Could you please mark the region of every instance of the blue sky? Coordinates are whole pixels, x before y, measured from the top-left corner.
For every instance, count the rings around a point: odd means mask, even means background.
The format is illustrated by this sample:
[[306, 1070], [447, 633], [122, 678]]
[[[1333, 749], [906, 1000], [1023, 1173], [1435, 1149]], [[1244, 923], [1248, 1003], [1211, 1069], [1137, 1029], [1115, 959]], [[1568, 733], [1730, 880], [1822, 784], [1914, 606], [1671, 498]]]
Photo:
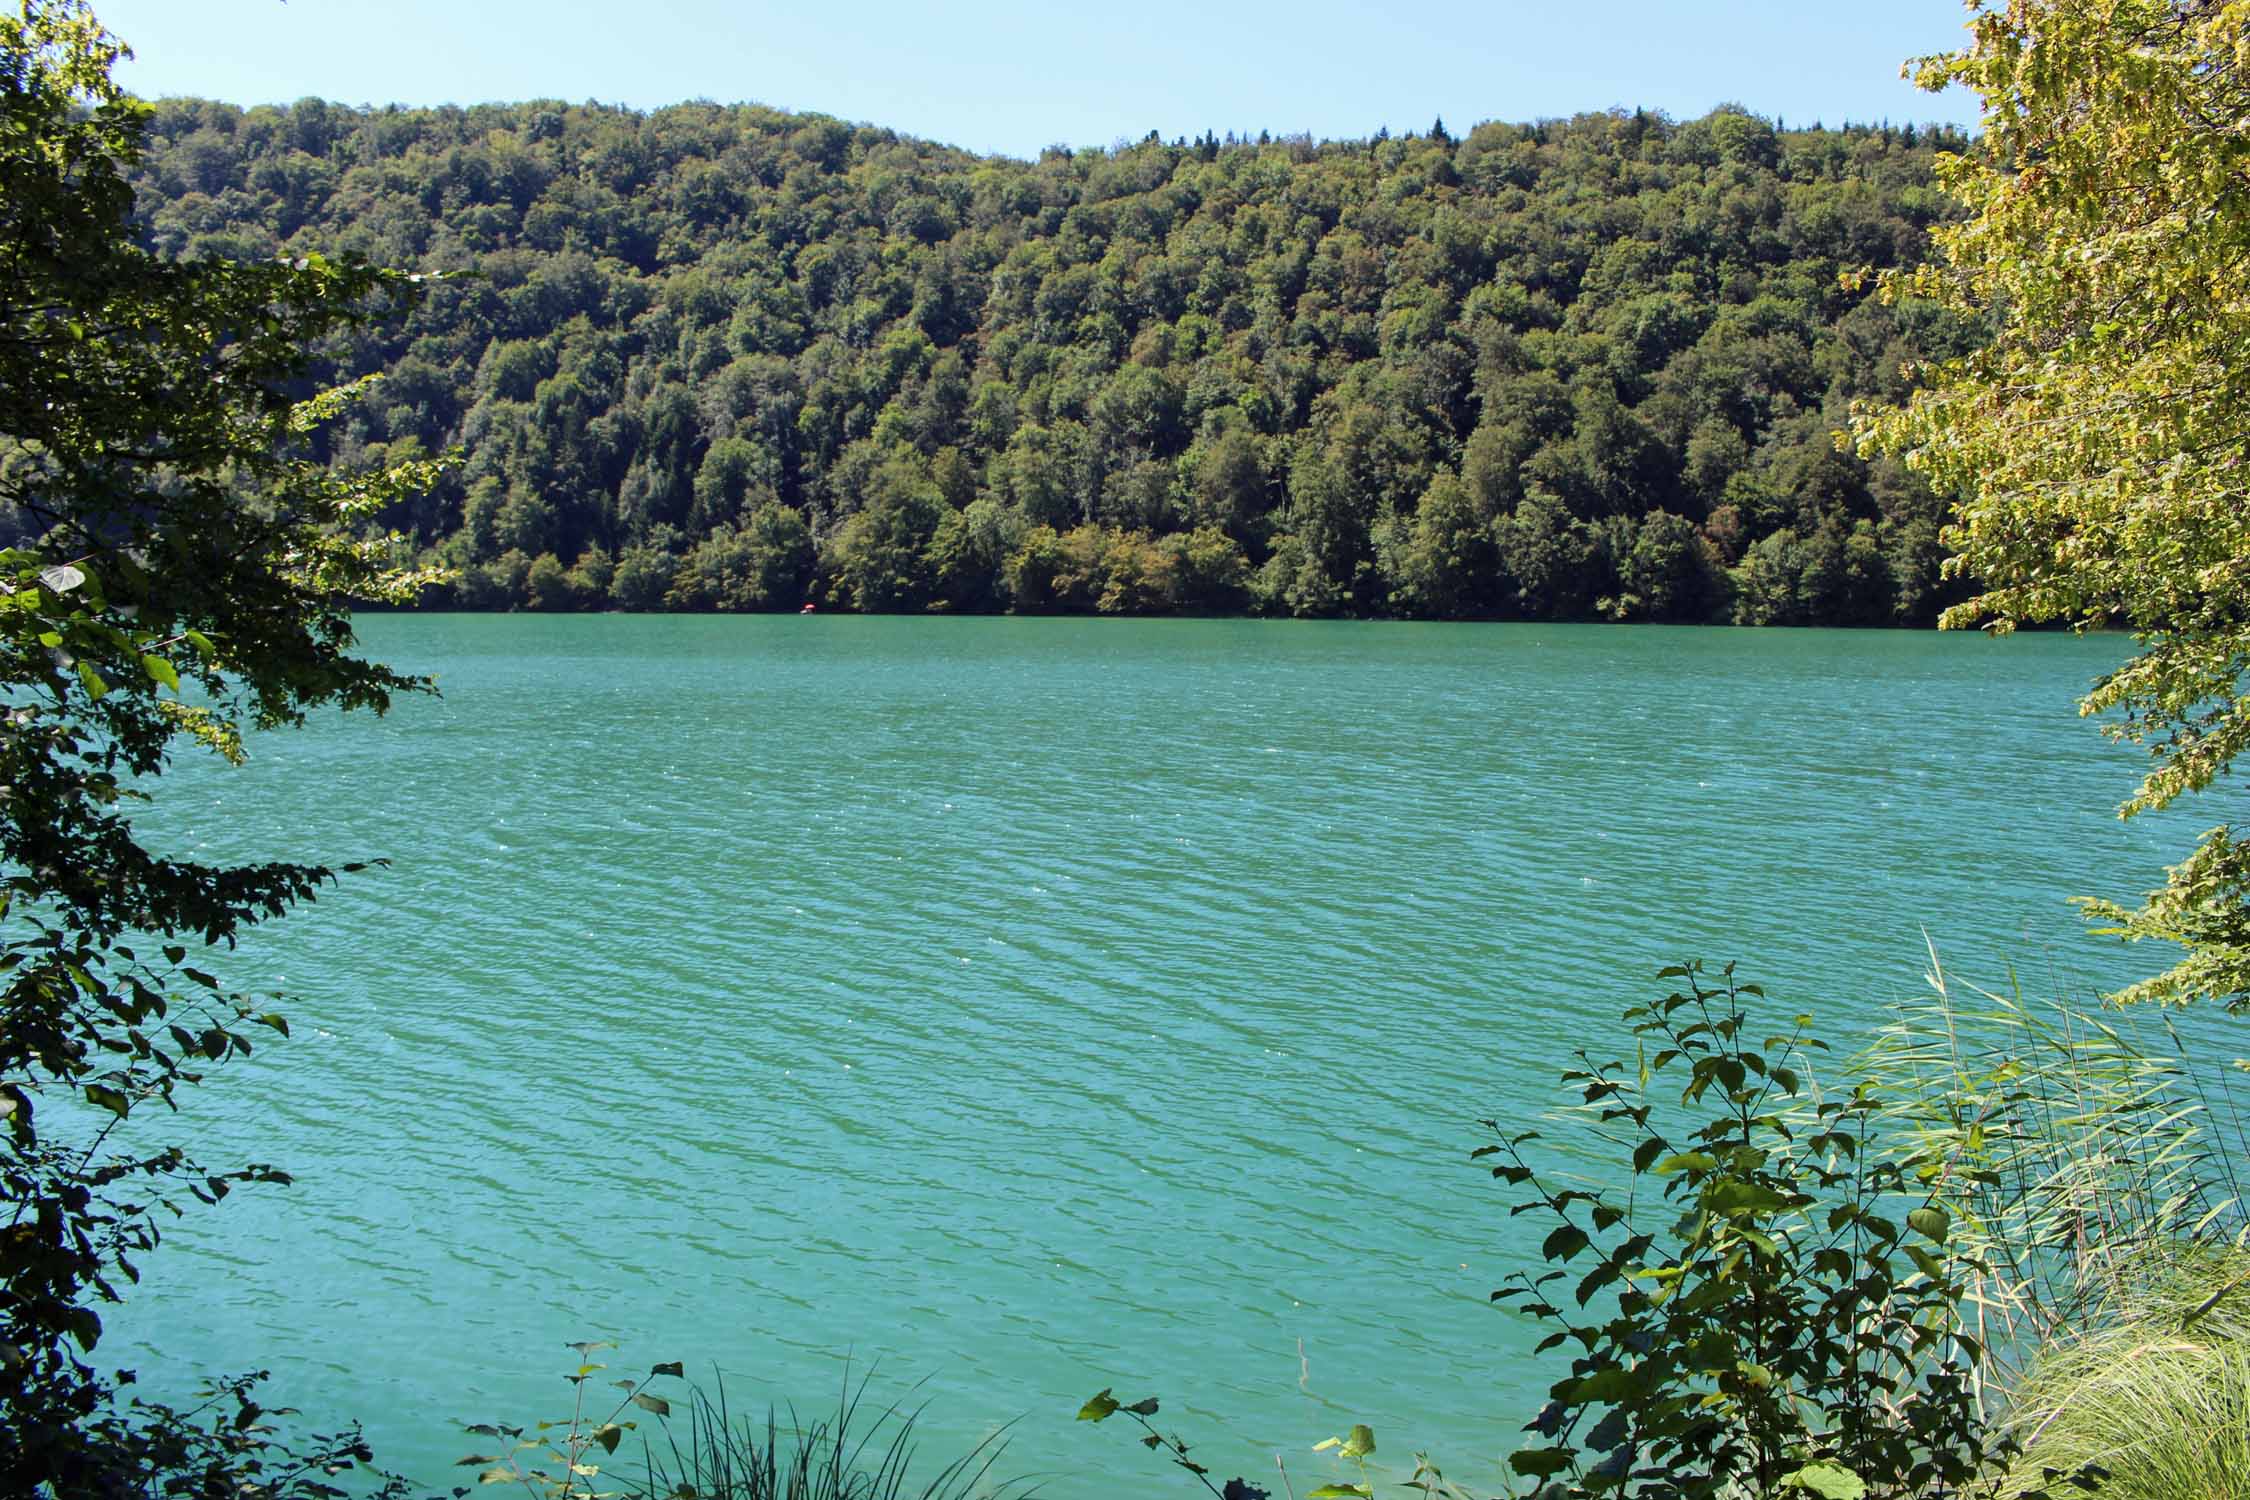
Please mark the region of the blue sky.
[[121, 76], [143, 95], [195, 94], [248, 104], [315, 95], [347, 103], [465, 103], [547, 97], [651, 107], [698, 98], [822, 111], [976, 149], [1030, 156], [1047, 144], [1103, 145], [1158, 129], [1166, 138], [1209, 130], [1350, 136], [1426, 128], [1436, 115], [1457, 129], [1486, 119], [1523, 120], [1628, 105], [1692, 117], [1725, 100], [1792, 123], [1887, 119], [1975, 124], [1973, 97], [1923, 95], [1898, 77], [1904, 58], [1957, 46], [1966, 12], [1960, 0], [1493, 0], [1452, 6], [1317, 0], [1288, 4], [1159, 1], [1091, 6], [1012, 0], [953, 6], [897, 0], [778, 4], [691, 0], [96, 0], [97, 11], [139, 54]]

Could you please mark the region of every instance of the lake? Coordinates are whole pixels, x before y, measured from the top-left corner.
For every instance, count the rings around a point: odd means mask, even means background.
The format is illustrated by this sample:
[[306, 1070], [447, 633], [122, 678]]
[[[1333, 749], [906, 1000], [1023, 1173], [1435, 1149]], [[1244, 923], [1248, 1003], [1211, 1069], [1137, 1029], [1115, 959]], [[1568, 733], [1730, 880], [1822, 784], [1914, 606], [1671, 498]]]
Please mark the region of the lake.
[[285, 993], [295, 1036], [191, 1093], [177, 1132], [210, 1164], [267, 1159], [297, 1176], [178, 1223], [102, 1350], [170, 1394], [194, 1371], [272, 1368], [276, 1395], [322, 1419], [363, 1418], [382, 1458], [434, 1486], [456, 1483], [460, 1422], [565, 1415], [568, 1339], [616, 1338], [620, 1364], [723, 1371], [735, 1406], [828, 1405], [847, 1371], [876, 1367], [874, 1392], [926, 1403], [923, 1452], [945, 1455], [1014, 1419], [1006, 1471], [1045, 1473], [1058, 1500], [1197, 1491], [1121, 1430], [1071, 1421], [1095, 1389], [1149, 1395], [1217, 1473], [1270, 1479], [1280, 1451], [1300, 1491], [1330, 1474], [1310, 1445], [1364, 1420], [1395, 1462], [1424, 1447], [1458, 1480], [1491, 1485], [1554, 1369], [1531, 1361], [1532, 1325], [1486, 1300], [1537, 1239], [1468, 1154], [1481, 1118], [1536, 1119], [1574, 1047], [1629, 1054], [1619, 1010], [1665, 992], [1654, 971], [1688, 957], [1727, 960], [1846, 1049], [1925, 982], [1926, 938], [1968, 980], [2080, 996], [2156, 965], [2083, 938], [2067, 895], [2138, 893], [2185, 853], [2195, 821], [2115, 820], [2140, 761], [2075, 716], [2073, 699], [2129, 649], [2122, 639], [1657, 628], [1007, 619], [376, 616], [362, 622], [371, 655], [438, 676], [443, 696], [254, 740], [249, 766], [187, 765], [145, 818], [160, 842], [207, 857], [386, 858], [218, 964], [236, 985]]

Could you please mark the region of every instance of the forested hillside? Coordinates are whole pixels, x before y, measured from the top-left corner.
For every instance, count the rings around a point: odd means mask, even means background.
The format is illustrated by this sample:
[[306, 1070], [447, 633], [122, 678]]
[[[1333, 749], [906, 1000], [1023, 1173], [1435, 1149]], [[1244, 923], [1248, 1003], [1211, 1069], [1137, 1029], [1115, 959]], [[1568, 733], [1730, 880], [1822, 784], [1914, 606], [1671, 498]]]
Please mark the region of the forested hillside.
[[645, 115], [597, 106], [355, 111], [311, 100], [283, 110], [173, 100], [158, 106], [137, 212], [159, 250], [184, 257], [350, 252], [381, 264], [454, 272], [410, 319], [332, 349], [337, 373], [388, 376], [323, 456], [345, 467], [464, 447], [449, 486], [391, 520], [460, 575], [445, 602], [468, 607], [749, 609], [1227, 611], [1354, 615], [1920, 623], [1937, 611], [1940, 502], [1902, 469], [1838, 453], [1830, 438], [1852, 396], [1903, 394], [1901, 363], [1976, 336], [1923, 306], [1883, 307], [1842, 287], [1840, 271], [1915, 261], [1948, 205], [1931, 184], [1932, 153], [1964, 142], [1905, 129], [1786, 130], [1733, 110], [1685, 123], [1628, 113], [1350, 142], [1197, 140], [987, 159], [869, 127], [754, 107], [681, 106]]

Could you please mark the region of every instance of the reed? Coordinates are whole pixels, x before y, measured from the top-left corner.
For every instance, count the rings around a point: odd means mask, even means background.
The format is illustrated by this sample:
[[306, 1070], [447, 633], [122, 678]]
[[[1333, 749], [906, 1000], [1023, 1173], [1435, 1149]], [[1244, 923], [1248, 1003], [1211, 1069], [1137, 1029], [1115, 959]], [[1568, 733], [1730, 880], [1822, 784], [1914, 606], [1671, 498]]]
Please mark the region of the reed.
[[2178, 1257], [2241, 1244], [2250, 1225], [2240, 1169], [2248, 1136], [2228, 1070], [2198, 1065], [2171, 1024], [1978, 988], [1947, 974], [1933, 949], [1926, 1000], [1902, 1008], [1860, 1063], [1889, 1099], [1890, 1137], [1903, 1150], [1945, 1163], [1939, 1186], [1954, 1216], [1952, 1243], [1970, 1259], [1969, 1302], [1990, 1355], [1986, 1375], [2005, 1391], [2022, 1382], [2039, 1349], [2132, 1313], [2150, 1285]]
[[1976, 988], [1949, 976], [1932, 951], [1929, 997], [1902, 1010], [1863, 1061], [1884, 1086], [1902, 1147], [1943, 1165], [1938, 1185], [1954, 1217], [1953, 1242], [1967, 1264], [1967, 1299], [1985, 1347], [1981, 1393], [1992, 1421], [2018, 1452], [1999, 1492], [2012, 1498], [2092, 1483], [2103, 1500], [2250, 1500], [2250, 1214], [2241, 1177], [2247, 1134], [2231, 1071], [2193, 1056], [2173, 1024]]
[[806, 1423], [791, 1405], [784, 1414], [768, 1406], [762, 1421], [731, 1414], [723, 1380], [709, 1394], [699, 1388], [690, 1399], [685, 1430], [645, 1449], [646, 1471], [630, 1493], [637, 1500], [1025, 1500], [1036, 1493], [1035, 1482], [994, 1474], [1007, 1446], [1003, 1427], [923, 1477], [915, 1477], [917, 1409], [893, 1403], [876, 1408], [867, 1401], [868, 1377], [846, 1377], [832, 1416]]

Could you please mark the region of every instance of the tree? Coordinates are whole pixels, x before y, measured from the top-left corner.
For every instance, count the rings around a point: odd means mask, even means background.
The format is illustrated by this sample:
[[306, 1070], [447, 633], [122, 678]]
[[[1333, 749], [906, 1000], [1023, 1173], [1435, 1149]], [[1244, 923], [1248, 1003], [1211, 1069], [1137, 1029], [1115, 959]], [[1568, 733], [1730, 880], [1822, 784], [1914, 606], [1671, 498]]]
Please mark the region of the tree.
[[[1955, 501], [1949, 574], [1981, 578], [1985, 591], [1943, 612], [1942, 625], [2005, 630], [2036, 622], [2132, 629], [2141, 650], [2081, 700], [2082, 713], [2111, 715], [2105, 731], [2148, 750], [2152, 766], [2121, 816], [2157, 809], [2219, 780], [2250, 742], [2250, 490], [2243, 467], [2250, 422], [2250, 125], [2250, 7], [2239, 0], [2015, 0], [1974, 17], [1971, 45], [1920, 66], [1923, 85], [1968, 84], [1984, 96], [1984, 140], [1973, 154], [1940, 158], [1939, 175], [1970, 216], [1935, 233], [1942, 259], [1919, 270], [1886, 273], [1879, 290], [1896, 307], [1921, 299], [1993, 325], [1986, 347], [1924, 368], [1925, 385], [1902, 409], [1859, 409], [1855, 429], [1863, 451], [1894, 450]], [[2187, 959], [2120, 997], [2178, 1002], [2204, 996], [2250, 1011], [2250, 846], [2220, 824], [2136, 911], [2098, 900], [2085, 905], [2110, 933], [2182, 943]]]
[[1665, 511], [1655, 511], [1644, 518], [1635, 532], [1631, 547], [1618, 559], [1621, 589], [1638, 597], [1640, 611], [1649, 619], [1668, 621], [1695, 621], [1709, 617], [1720, 571], [1691, 522]]
[[251, 1047], [252, 1027], [287, 1028], [189, 963], [192, 948], [230, 943], [241, 929], [311, 898], [332, 872], [303, 864], [203, 865], [144, 845], [126, 814], [186, 741], [239, 760], [244, 727], [295, 724], [317, 705], [382, 711], [394, 695], [428, 685], [352, 655], [351, 601], [407, 599], [427, 576], [393, 566], [395, 539], [363, 532], [375, 514], [435, 477], [432, 464], [351, 476], [303, 460], [307, 434], [346, 405], [350, 390], [299, 403], [312, 344], [413, 299], [412, 280], [313, 256], [291, 263], [167, 262], [134, 244], [127, 178], [148, 112], [110, 77], [122, 50], [80, 0], [30, 0], [0, 23], [0, 686], [0, 1186], [10, 1210], [0, 1241], [0, 1468], [16, 1488], [105, 1493], [104, 1466], [122, 1451], [103, 1385], [85, 1361], [102, 1331], [96, 1307], [158, 1240], [156, 1211], [183, 1195], [214, 1201], [239, 1180], [287, 1180], [268, 1166], [203, 1172], [181, 1147], [117, 1149], [115, 1126]]
[[[1701, 123], [1599, 113], [1531, 128], [1482, 124], [1459, 140], [1250, 143], [1063, 153], [1035, 163], [975, 156], [892, 133], [762, 109], [625, 111], [594, 105], [385, 112], [316, 105], [247, 113], [205, 100], [157, 106], [135, 211], [165, 254], [249, 256], [282, 244], [483, 272], [440, 287], [403, 323], [327, 346], [339, 374], [389, 369], [387, 398], [354, 415], [320, 456], [350, 469], [406, 440], [471, 450], [464, 481], [392, 520], [476, 578], [456, 598], [476, 608], [524, 605], [537, 559], [654, 546], [680, 557], [769, 504], [797, 508], [828, 553], [893, 455], [914, 454], [950, 514], [987, 499], [1062, 537], [1087, 522], [1171, 544], [1216, 525], [1252, 559], [1260, 607], [1359, 616], [1422, 609], [1396, 572], [1419, 499], [1451, 467], [1486, 518], [1509, 514], [1538, 486], [1589, 525], [1668, 511], [1699, 524], [1730, 502], [1739, 526], [1724, 561], [1785, 527], [1810, 540], [1839, 494], [1853, 521], [1878, 517], [1862, 466], [1827, 450], [1830, 399], [1904, 391], [1900, 361], [1966, 346], [1957, 318], [1838, 294], [1834, 265], [1919, 257], [1934, 209], [1928, 163], [1951, 132], [1914, 144], [1892, 129], [1780, 130], [1730, 108]], [[952, 577], [900, 596], [897, 608], [1010, 606]], [[1504, 613], [1513, 585], [1496, 581], [1465, 602], [1438, 588], [1430, 608]], [[1584, 615], [1616, 580], [1592, 577], [1569, 587]], [[662, 604], [649, 564], [635, 566], [630, 596]]]
[[666, 600], [672, 607], [726, 612], [793, 609], [802, 603], [813, 575], [816, 557], [813, 537], [800, 512], [793, 508], [768, 504], [754, 511], [740, 527], [722, 526], [690, 550], [681, 564]]
[[1490, 596], [1503, 583], [1490, 514], [1483, 509], [1472, 490], [1450, 471], [1440, 471], [1425, 492], [1410, 524], [1400, 524], [1404, 544], [1397, 548], [1393, 599], [1410, 613], [1442, 619], [1475, 617], [1490, 612]]
[[878, 469], [867, 507], [847, 519], [837, 530], [822, 559], [834, 579], [836, 599], [861, 611], [908, 611], [922, 608], [930, 600], [936, 581], [928, 549], [948, 511], [924, 472], [910, 457], [894, 457]]

